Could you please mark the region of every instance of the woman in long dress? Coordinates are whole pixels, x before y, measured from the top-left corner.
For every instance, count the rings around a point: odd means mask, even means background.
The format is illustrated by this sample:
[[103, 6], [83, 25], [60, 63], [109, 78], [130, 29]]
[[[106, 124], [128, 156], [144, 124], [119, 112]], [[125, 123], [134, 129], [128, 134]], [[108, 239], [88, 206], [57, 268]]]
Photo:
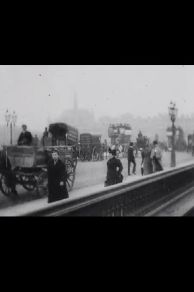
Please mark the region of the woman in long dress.
[[151, 157], [153, 165], [153, 171], [156, 172], [161, 171], [163, 170], [162, 161], [162, 152], [159, 146], [158, 147], [158, 142], [156, 141], [153, 142], [153, 147], [151, 153]]
[[117, 152], [116, 154], [116, 149], [109, 151], [112, 156], [108, 161], [107, 164], [107, 175], [105, 183], [105, 186], [108, 186], [113, 185], [119, 183], [121, 183], [123, 179], [123, 177], [121, 173], [123, 169], [123, 166], [120, 160], [121, 159], [116, 158]]

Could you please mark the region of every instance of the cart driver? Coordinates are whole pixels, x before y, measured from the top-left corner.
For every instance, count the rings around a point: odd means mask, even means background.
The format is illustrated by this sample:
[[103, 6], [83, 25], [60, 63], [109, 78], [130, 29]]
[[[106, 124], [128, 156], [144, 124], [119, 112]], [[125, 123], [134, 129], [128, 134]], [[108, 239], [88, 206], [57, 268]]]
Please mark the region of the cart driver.
[[22, 125], [22, 131], [19, 137], [18, 141], [18, 145], [23, 146], [28, 146], [32, 145], [33, 140], [31, 132], [27, 131], [27, 127], [26, 125]]

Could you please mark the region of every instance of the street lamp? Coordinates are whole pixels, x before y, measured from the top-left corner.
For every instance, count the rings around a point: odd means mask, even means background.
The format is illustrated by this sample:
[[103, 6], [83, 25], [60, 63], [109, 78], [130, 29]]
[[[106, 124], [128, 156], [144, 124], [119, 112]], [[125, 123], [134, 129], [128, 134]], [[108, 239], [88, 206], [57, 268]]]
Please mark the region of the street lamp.
[[7, 122], [7, 128], [10, 124], [10, 143], [12, 146], [13, 134], [13, 126], [15, 127], [17, 119], [17, 115], [16, 115], [15, 111], [13, 111], [13, 115], [12, 113], [11, 115], [7, 109], [5, 116], [6, 124]]
[[169, 108], [169, 115], [171, 119], [172, 123], [172, 142], [171, 159], [171, 167], [175, 167], [176, 165], [175, 148], [175, 137], [176, 133], [175, 122], [178, 110], [177, 111], [176, 104], [171, 101]]

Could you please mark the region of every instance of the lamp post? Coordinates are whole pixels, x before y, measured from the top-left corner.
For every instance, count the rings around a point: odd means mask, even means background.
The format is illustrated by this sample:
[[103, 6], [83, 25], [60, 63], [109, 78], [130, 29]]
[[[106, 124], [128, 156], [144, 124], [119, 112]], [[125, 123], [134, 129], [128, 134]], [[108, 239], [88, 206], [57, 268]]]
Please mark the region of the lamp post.
[[171, 101], [169, 108], [169, 115], [171, 119], [172, 123], [172, 142], [171, 159], [171, 167], [175, 167], [176, 165], [175, 148], [175, 137], [176, 133], [175, 122], [177, 114], [177, 110], [178, 111], [176, 107], [176, 104]]
[[7, 127], [10, 126], [10, 143], [12, 146], [13, 142], [13, 127], [15, 127], [17, 119], [17, 116], [14, 110], [13, 113], [14, 114], [10, 114], [8, 110], [7, 110], [5, 115], [5, 119], [7, 124]]

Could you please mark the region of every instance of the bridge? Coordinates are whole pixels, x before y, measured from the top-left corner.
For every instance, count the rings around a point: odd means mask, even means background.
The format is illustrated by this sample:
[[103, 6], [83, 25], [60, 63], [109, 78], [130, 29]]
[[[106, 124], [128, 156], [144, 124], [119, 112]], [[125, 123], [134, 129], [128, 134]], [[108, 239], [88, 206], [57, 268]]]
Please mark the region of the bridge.
[[130, 182], [126, 182], [113, 186], [104, 188], [102, 186], [81, 196], [76, 196], [72, 198], [54, 203], [48, 205], [44, 200], [44, 205], [37, 202], [31, 202], [26, 206], [13, 206], [9, 211], [5, 209], [1, 212], [0, 216], [85, 216], [162, 216], [194, 216], [194, 163], [188, 163], [178, 167], [166, 170], [158, 173], [152, 174]]

